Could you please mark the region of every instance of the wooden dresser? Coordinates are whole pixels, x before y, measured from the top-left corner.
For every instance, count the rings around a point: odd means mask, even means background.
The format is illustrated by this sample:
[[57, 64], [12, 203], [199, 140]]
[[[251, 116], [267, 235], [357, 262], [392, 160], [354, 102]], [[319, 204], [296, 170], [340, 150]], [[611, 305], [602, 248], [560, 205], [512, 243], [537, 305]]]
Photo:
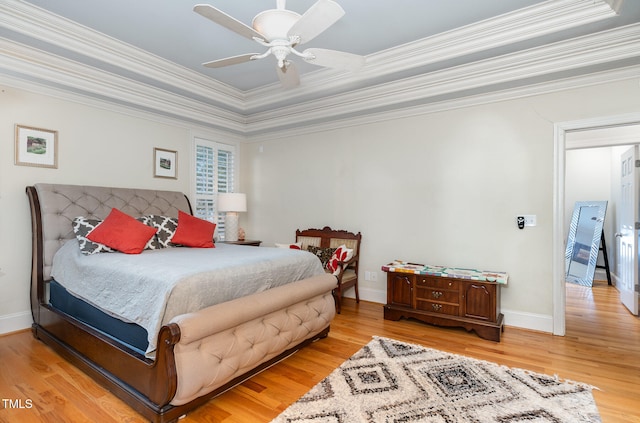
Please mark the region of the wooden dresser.
[[384, 307], [384, 318], [388, 320], [398, 320], [402, 318], [414, 318], [423, 322], [440, 326], [462, 327], [469, 331], [474, 331], [482, 338], [499, 342], [503, 327], [503, 316], [500, 312], [500, 285], [506, 283], [508, 276], [504, 273], [423, 265], [397, 261], [381, 268], [387, 273], [387, 303]]

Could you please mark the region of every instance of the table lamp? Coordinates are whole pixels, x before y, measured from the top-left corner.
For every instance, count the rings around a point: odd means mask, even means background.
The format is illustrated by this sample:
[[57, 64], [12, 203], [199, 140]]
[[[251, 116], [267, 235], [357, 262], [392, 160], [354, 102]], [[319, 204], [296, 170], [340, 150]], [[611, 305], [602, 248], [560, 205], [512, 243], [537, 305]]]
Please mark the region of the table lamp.
[[226, 212], [225, 218], [224, 241], [238, 241], [238, 226], [239, 212], [247, 212], [246, 201], [246, 194], [242, 193], [218, 193], [218, 212]]

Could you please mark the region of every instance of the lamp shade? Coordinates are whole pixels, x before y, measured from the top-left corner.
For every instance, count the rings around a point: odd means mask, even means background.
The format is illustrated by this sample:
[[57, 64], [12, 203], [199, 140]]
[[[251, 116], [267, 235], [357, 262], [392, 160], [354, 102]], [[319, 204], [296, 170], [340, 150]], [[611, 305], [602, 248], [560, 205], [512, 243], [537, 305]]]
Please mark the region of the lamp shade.
[[219, 193], [218, 196], [218, 211], [223, 212], [247, 212], [246, 199], [246, 194], [242, 193]]

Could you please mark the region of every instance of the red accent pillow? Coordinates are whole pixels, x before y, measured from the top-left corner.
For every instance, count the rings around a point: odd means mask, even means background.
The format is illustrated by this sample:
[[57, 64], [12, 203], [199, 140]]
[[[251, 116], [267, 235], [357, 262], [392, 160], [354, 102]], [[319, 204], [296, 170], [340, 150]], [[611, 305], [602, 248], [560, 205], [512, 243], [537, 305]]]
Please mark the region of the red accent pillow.
[[113, 207], [107, 218], [86, 236], [89, 240], [106, 245], [111, 248], [127, 254], [140, 254], [144, 249], [148, 241], [155, 235], [156, 229], [146, 225]]
[[328, 270], [329, 270], [335, 275], [339, 274], [340, 267], [340, 263], [349, 261], [353, 256], [353, 249], [349, 249], [344, 245], [342, 245], [337, 248], [329, 261], [326, 266]]
[[178, 220], [178, 225], [174, 235], [171, 239], [171, 243], [189, 247], [208, 248], [214, 248], [213, 238], [216, 224], [210, 222], [193, 216], [189, 214], [179, 211]]

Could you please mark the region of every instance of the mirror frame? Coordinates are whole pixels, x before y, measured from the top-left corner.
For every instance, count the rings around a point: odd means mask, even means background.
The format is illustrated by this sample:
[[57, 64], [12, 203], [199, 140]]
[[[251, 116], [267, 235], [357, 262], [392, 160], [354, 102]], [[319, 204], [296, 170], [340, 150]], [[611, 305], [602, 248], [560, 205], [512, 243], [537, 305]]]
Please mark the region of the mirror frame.
[[[585, 202], [576, 202], [567, 239], [565, 258], [565, 277], [567, 282], [571, 282], [586, 286], [592, 286], [599, 252], [604, 222], [608, 201], [587, 201]], [[583, 207], [598, 207], [595, 225], [594, 224], [592, 240], [590, 246], [576, 242], [576, 235], [579, 229], [578, 225], [581, 212]], [[570, 265], [575, 255], [584, 248], [576, 250], [577, 245], [584, 245], [589, 248], [589, 255], [588, 260], [584, 259], [581, 263], [587, 265], [586, 274], [583, 279], [574, 275], [569, 275]]]

